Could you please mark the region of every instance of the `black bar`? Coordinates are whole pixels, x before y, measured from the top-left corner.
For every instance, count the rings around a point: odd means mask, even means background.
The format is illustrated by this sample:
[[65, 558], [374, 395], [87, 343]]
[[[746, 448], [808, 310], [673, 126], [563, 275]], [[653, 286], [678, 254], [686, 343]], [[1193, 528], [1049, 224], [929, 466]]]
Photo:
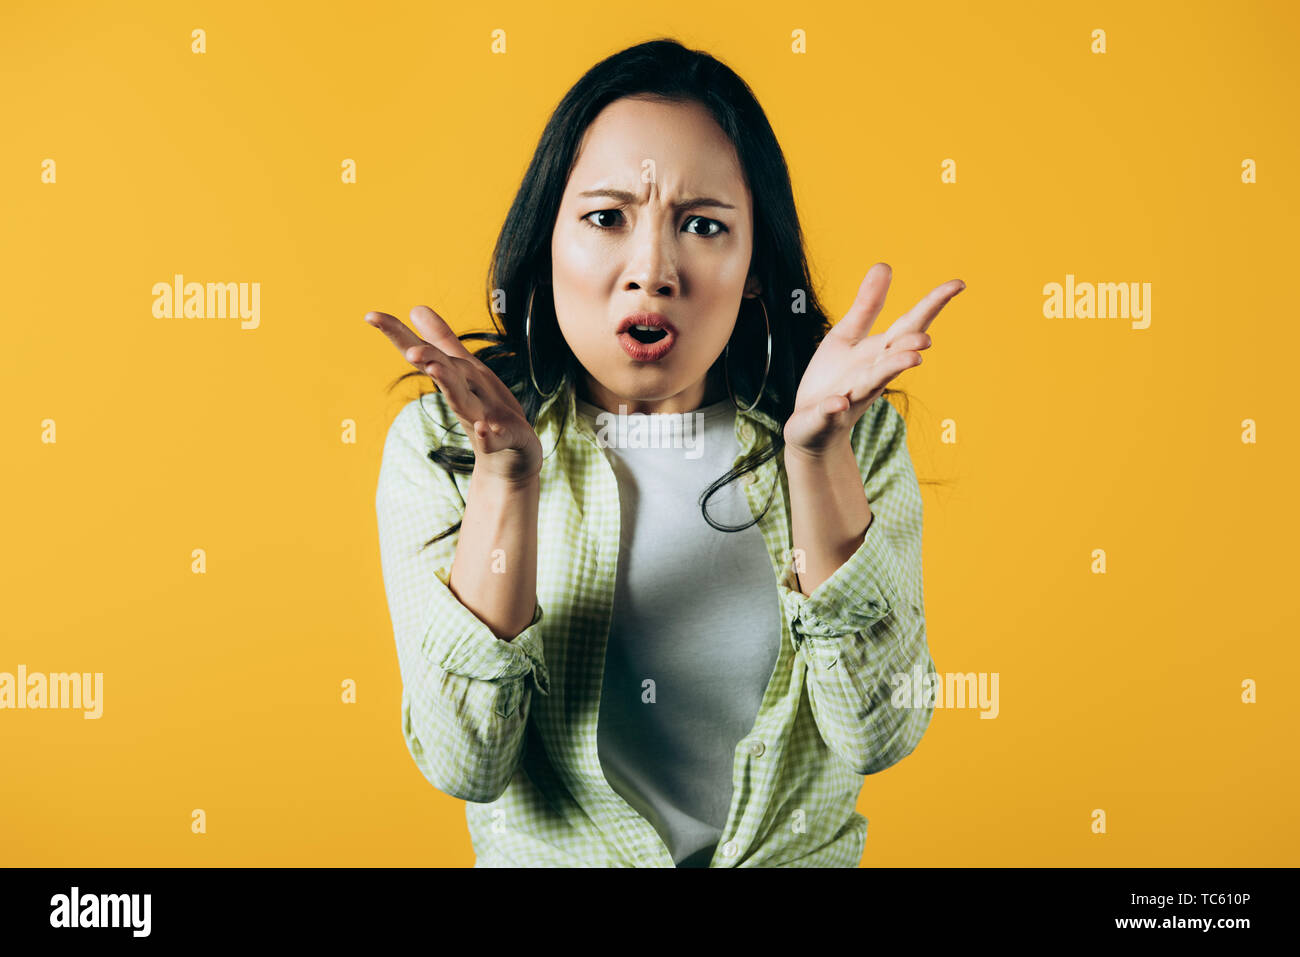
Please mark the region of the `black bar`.
[[[731, 873], [588, 870], [171, 868], [153, 869], [11, 868], [0, 871], [0, 922], [7, 944], [20, 939], [77, 936], [76, 946], [148, 946], [148, 941], [210, 943], [374, 941], [411, 934], [432, 949], [472, 936], [488, 947], [517, 947], [532, 938], [562, 946], [622, 940], [630, 948], [670, 945], [689, 917], [697, 934], [729, 940], [793, 933], [809, 947], [826, 946], [842, 934], [866, 949], [892, 940], [924, 949], [933, 943], [1130, 937], [1136, 941], [1180, 946], [1200, 939], [1228, 947], [1259, 931], [1286, 931], [1295, 869], [921, 869], [733, 869]], [[142, 895], [106, 901], [105, 924], [117, 913], [117, 927], [52, 926], [51, 920], [71, 925], [75, 886], [78, 923], [98, 916], [105, 895]], [[148, 895], [148, 935], [144, 931], [144, 894]], [[1179, 922], [1212, 921], [1208, 929]], [[1147, 927], [1118, 922], [1149, 919]], [[619, 936], [594, 938], [604, 928]]]

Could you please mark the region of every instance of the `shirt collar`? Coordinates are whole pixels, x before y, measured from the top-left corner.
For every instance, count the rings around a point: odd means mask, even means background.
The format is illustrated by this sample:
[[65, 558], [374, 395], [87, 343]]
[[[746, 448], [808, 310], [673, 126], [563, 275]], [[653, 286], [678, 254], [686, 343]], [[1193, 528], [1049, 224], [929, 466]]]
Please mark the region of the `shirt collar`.
[[[566, 424], [566, 430], [573, 430], [580, 434], [589, 435], [594, 441], [595, 437], [577, 412], [575, 388], [569, 385], [558, 390], [556, 394], [545, 400], [537, 416], [540, 431], [554, 435], [558, 421], [563, 420]], [[737, 407], [737, 429], [741, 431], [741, 422], [748, 420], [761, 426], [774, 436], [781, 434], [782, 428], [771, 416], [757, 408], [747, 411]], [[742, 442], [742, 446], [756, 447], [755, 434], [749, 442]]]

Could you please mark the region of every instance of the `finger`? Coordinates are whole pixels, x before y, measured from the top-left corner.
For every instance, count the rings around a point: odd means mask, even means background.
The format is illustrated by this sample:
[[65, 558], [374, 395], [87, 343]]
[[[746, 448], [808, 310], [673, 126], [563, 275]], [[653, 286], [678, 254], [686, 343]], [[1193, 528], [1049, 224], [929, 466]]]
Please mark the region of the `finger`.
[[919, 352], [930, 347], [933, 341], [931, 336], [924, 332], [906, 332], [891, 339], [887, 338], [882, 346], [886, 352], [912, 351]]
[[410, 320], [426, 341], [438, 347], [445, 353], [467, 359], [475, 359], [472, 354], [445, 321], [430, 307], [423, 305], [416, 305], [410, 312]]
[[483, 402], [469, 387], [463, 376], [454, 367], [450, 360], [437, 360], [426, 370], [447, 398], [453, 412], [465, 423], [471, 424], [485, 417]]
[[453, 357], [449, 356], [437, 347], [426, 343], [422, 343], [419, 345], [410, 347], [403, 352], [404, 358], [413, 365], [427, 372], [426, 366], [435, 363], [444, 368], [455, 368]]
[[859, 375], [848, 392], [843, 394], [855, 408], [873, 401], [894, 378], [904, 371], [920, 364], [923, 359], [918, 351], [904, 351], [883, 353], [878, 361], [866, 367]]
[[962, 280], [957, 279], [938, 286], [917, 303], [914, 307], [892, 324], [885, 334], [887, 344], [897, 336], [912, 332], [925, 332], [937, 316], [940, 310], [956, 295], [966, 288]]
[[410, 310], [411, 320], [427, 341], [447, 355], [466, 360], [481, 374], [477, 375], [467, 374], [467, 378], [481, 390], [489, 390], [501, 401], [517, 401], [495, 372], [470, 351], [441, 317], [429, 306], [419, 305]]
[[427, 344], [422, 339], [395, 317], [385, 313], [372, 311], [365, 314], [365, 321], [382, 331], [397, 348], [404, 353], [413, 347]]
[[877, 263], [869, 269], [860, 286], [853, 304], [843, 318], [833, 327], [833, 331], [851, 342], [855, 342], [867, 336], [873, 323], [883, 306], [892, 276], [892, 268], [886, 263]]

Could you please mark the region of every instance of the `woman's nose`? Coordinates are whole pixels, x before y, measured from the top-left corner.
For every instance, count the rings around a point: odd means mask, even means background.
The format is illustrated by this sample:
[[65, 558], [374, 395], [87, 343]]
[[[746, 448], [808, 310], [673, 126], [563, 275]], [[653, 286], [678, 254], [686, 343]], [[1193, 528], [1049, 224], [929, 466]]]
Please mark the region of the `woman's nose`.
[[628, 289], [634, 286], [643, 290], [666, 294], [675, 294], [679, 285], [677, 254], [675, 235], [669, 232], [669, 227], [655, 221], [655, 217], [647, 217], [639, 224], [632, 248], [633, 257], [626, 276]]

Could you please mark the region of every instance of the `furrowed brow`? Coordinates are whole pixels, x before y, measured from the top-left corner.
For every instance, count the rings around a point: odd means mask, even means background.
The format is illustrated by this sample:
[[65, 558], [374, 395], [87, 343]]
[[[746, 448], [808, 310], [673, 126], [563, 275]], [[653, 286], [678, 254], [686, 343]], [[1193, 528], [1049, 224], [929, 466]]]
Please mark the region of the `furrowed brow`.
[[[708, 197], [691, 197], [673, 204], [673, 209], [678, 212], [687, 209], [705, 206], [726, 209], [735, 209], [733, 205]], [[626, 203], [633, 203], [637, 201], [637, 195], [627, 191], [611, 189], [597, 189], [580, 192], [579, 197], [607, 197]]]

